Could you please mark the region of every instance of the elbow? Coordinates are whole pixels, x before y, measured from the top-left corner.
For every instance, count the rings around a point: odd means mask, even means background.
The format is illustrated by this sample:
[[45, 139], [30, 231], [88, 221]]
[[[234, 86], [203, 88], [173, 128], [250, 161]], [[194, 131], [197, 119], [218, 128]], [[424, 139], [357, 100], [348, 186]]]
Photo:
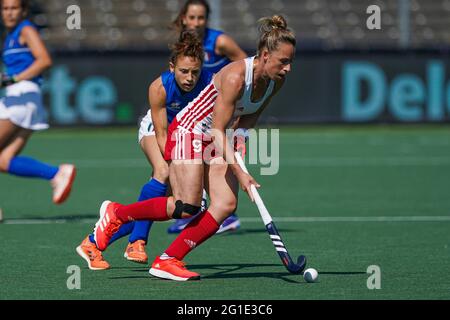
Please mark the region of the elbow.
[[49, 57], [46, 64], [46, 68], [50, 68], [53, 64], [53, 60], [50, 58]]
[[49, 56], [48, 58], [44, 58], [41, 63], [42, 66], [44, 70], [49, 69], [53, 64], [53, 62], [51, 58]]

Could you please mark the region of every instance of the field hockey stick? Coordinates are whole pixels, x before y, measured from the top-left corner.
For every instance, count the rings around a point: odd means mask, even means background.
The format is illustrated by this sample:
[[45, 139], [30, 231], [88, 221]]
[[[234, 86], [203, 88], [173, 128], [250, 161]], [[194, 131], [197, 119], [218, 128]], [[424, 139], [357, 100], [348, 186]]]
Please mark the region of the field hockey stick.
[[[306, 258], [304, 255], [300, 255], [297, 260], [297, 263], [294, 263], [287, 250], [275, 225], [255, 186], [251, 184], [251, 190], [260, 214], [274, 246], [281, 260], [286, 268], [290, 273], [297, 274], [301, 273], [304, 269], [306, 265]], [[243, 160], [238, 152], [235, 152], [235, 156], [238, 163], [241, 168], [244, 172], [248, 174], [248, 171]]]

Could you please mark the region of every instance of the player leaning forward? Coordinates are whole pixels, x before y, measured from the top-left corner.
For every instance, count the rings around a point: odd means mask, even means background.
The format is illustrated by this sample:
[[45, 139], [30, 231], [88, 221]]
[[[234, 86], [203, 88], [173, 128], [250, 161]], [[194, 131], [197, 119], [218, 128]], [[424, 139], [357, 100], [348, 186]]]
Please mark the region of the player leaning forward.
[[[250, 189], [251, 184], [259, 186], [254, 178], [242, 171], [234, 158], [234, 151], [225, 133], [233, 119], [240, 116], [239, 128], [250, 128], [254, 127], [260, 115], [284, 83], [286, 74], [290, 71], [295, 52], [296, 41], [293, 33], [288, 28], [285, 20], [282, 16], [276, 15], [270, 18], [260, 19], [260, 36], [257, 56], [234, 62], [222, 69], [205, 89], [179, 114], [169, 127], [168, 139], [165, 146], [165, 158], [170, 161], [170, 179], [174, 196], [156, 198], [128, 205], [105, 201], [100, 208], [100, 220], [96, 223], [95, 236], [99, 249], [103, 250], [107, 247], [109, 240], [122, 224], [132, 220], [148, 219], [155, 221], [161, 221], [194, 215], [200, 210], [203, 185], [208, 192], [211, 200], [209, 208], [188, 224], [161, 256], [156, 258], [150, 270], [151, 275], [162, 278], [181, 281], [199, 279], [200, 275], [186, 269], [182, 260], [189, 252], [215, 234], [223, 220], [233, 212], [237, 205], [238, 184], [252, 197]], [[202, 151], [213, 140], [216, 153], [204, 152], [211, 155], [202, 161], [191, 161], [199, 155], [197, 139], [203, 134]]]

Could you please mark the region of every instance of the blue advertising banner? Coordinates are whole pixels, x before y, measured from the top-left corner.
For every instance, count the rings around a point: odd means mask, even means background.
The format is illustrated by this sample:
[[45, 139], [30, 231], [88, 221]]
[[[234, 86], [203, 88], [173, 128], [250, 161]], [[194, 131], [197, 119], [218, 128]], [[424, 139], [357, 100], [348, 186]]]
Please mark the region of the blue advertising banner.
[[[298, 52], [294, 63], [285, 85], [262, 116], [261, 122], [265, 124], [324, 123], [330, 122], [341, 123], [369, 123], [373, 122], [404, 123], [427, 122], [446, 122], [450, 120], [450, 60], [448, 55], [407, 53], [321, 53], [315, 54]], [[99, 125], [136, 124], [148, 109], [148, 85], [167, 68], [168, 61], [166, 53], [129, 53], [97, 54], [93, 53], [77, 55], [55, 55], [53, 68], [45, 75], [44, 94], [52, 125]]]

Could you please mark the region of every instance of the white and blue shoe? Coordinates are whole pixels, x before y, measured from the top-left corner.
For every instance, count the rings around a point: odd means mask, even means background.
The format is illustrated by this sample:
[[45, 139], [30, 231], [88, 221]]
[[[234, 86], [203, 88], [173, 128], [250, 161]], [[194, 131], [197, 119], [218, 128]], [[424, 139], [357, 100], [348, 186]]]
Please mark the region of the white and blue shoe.
[[169, 234], [173, 234], [180, 233], [197, 215], [191, 217], [182, 219], [176, 219], [174, 223], [167, 229], [167, 231]]
[[[221, 225], [216, 233], [217, 234], [219, 234], [228, 231], [233, 231], [239, 229], [241, 225], [239, 219], [236, 214], [233, 214], [226, 219], [225, 219]], [[167, 230], [168, 233], [173, 234], [179, 233], [197, 216], [195, 216], [183, 219], [177, 219]]]
[[216, 234], [219, 234], [228, 231], [233, 231], [239, 229], [241, 224], [239, 219], [235, 213], [234, 213], [224, 220]]

